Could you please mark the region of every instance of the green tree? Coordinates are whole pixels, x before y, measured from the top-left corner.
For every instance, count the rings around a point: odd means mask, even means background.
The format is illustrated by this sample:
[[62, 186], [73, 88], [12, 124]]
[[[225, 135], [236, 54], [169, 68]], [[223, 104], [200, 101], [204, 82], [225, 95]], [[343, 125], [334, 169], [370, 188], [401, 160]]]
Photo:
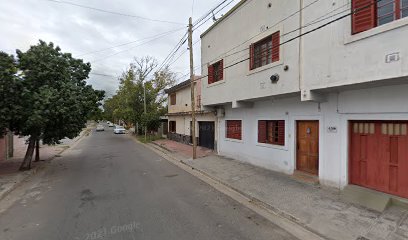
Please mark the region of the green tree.
[[98, 111], [99, 102], [104, 98], [104, 91], [98, 91], [87, 85], [85, 81], [88, 77], [91, 67], [90, 63], [85, 63], [80, 59], [74, 59], [70, 53], [62, 53], [60, 48], [52, 43], [47, 43], [40, 40], [39, 44], [30, 47], [28, 51], [24, 52], [17, 50], [18, 66], [22, 73], [24, 88], [22, 95], [22, 107], [19, 118], [17, 131], [19, 135], [29, 136], [27, 152], [21, 165], [20, 170], [30, 169], [35, 145], [40, 139], [45, 144], [58, 144], [61, 139], [66, 138], [73, 138], [77, 136], [85, 125], [86, 121], [94, 112]]
[[[108, 119], [120, 119], [124, 121], [128, 124], [135, 125], [139, 123], [140, 130], [146, 127], [150, 130], [155, 130], [159, 126], [160, 120], [160, 116], [166, 112], [165, 104], [167, 99], [163, 90], [175, 84], [175, 74], [170, 71], [167, 66], [160, 71], [155, 71], [158, 65], [154, 58], [147, 56], [148, 57], [137, 58], [132, 62], [127, 70], [123, 72], [119, 80], [120, 84], [117, 92], [113, 97], [105, 101], [104, 108], [105, 113]], [[146, 106], [147, 114], [144, 113], [145, 96], [146, 94]]]
[[21, 110], [21, 100], [20, 96], [23, 91], [23, 87], [21, 79], [17, 77], [17, 68], [16, 63], [14, 57], [3, 52], [0, 52], [0, 94], [1, 98], [0, 105], [0, 137], [2, 137], [6, 129], [13, 131], [17, 127], [16, 124], [19, 121], [13, 121], [19, 118], [19, 113]]

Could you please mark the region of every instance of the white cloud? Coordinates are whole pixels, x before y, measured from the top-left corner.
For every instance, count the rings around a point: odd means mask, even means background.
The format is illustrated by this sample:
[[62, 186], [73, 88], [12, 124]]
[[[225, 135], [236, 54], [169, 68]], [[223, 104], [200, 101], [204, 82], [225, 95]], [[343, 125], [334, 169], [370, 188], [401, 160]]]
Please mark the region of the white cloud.
[[[173, 24], [149, 21], [100, 12], [45, 0], [0, 0], [0, 50], [10, 53], [14, 53], [15, 49], [27, 50], [29, 46], [37, 43], [39, 39], [54, 43], [62, 48], [63, 52], [71, 52], [75, 56], [88, 52], [102, 49], [169, 31], [183, 26]], [[161, 62], [176, 44], [184, 33], [184, 31], [179, 31], [136, 48], [137, 43], [111, 49], [103, 52], [83, 56], [84, 61], [103, 60], [92, 64], [93, 71], [110, 75], [117, 76], [126, 68], [133, 58], [148, 55], [155, 57]], [[188, 23], [188, 18], [191, 14], [192, 0], [157, 0], [153, 1], [143, 0], [66, 0], [79, 4], [139, 16], [182, 23]], [[103, 89], [112, 94], [117, 88], [118, 82], [116, 78], [90, 75], [89, 83], [98, 89]], [[195, 0], [194, 15], [192, 19], [196, 19], [222, 0]], [[188, 54], [184, 54], [172, 67], [173, 72], [188, 72]], [[195, 44], [195, 66], [200, 64], [200, 44]], [[201, 32], [211, 25], [210, 21], [198, 29], [194, 36], [197, 41]], [[108, 58], [108, 56], [125, 50], [129, 50]], [[234, 5], [232, 4], [222, 12], [219, 15]], [[184, 45], [180, 52], [187, 48]]]

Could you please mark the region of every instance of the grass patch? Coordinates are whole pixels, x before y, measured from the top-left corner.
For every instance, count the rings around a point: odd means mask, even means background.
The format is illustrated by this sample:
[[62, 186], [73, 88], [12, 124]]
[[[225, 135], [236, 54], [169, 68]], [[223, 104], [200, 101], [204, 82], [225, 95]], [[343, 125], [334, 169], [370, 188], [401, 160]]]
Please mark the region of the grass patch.
[[140, 142], [145, 143], [150, 143], [150, 142], [158, 140], [163, 139], [163, 137], [156, 135], [147, 135], [146, 139], [145, 141], [145, 136], [143, 135], [138, 135], [137, 138]]

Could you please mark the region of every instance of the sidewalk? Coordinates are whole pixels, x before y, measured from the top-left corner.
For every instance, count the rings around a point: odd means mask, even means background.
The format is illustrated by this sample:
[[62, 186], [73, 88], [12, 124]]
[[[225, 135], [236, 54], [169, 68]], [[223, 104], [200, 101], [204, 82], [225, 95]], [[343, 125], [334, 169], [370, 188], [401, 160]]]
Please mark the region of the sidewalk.
[[259, 202], [279, 215], [297, 223], [306, 228], [328, 239], [391, 240], [397, 240], [408, 239], [408, 210], [394, 206], [381, 213], [341, 200], [340, 191], [297, 181], [287, 175], [260, 168], [231, 159], [212, 154], [193, 160], [188, 156], [178, 153], [178, 148], [185, 152], [186, 147], [192, 147], [182, 144], [173, 142], [167, 154], [175, 157], [191, 167], [247, 196], [255, 201]]
[[25, 155], [27, 148], [26, 139], [18, 136], [14, 136], [14, 155], [11, 159], [4, 161], [0, 162], [0, 200], [4, 198], [7, 194], [13, 190], [28, 177], [36, 173], [39, 168], [43, 165], [45, 161], [49, 161], [55, 157], [59, 157], [59, 153], [60, 154], [71, 146], [86, 134], [86, 131], [83, 131], [77, 138], [73, 139], [66, 139], [62, 140], [60, 144], [54, 146], [42, 145], [40, 147], [40, 162], [34, 162], [34, 157], [33, 155], [32, 169], [28, 171], [19, 171], [20, 164], [21, 164]]

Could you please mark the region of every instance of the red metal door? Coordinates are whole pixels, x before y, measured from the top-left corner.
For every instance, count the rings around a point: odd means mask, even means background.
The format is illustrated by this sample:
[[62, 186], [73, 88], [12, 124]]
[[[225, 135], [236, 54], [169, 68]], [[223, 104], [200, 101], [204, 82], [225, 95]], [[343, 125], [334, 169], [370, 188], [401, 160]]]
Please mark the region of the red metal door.
[[396, 121], [352, 121], [350, 124], [350, 163], [349, 167], [350, 183], [399, 196], [408, 198], [408, 136], [407, 132], [408, 122]]

